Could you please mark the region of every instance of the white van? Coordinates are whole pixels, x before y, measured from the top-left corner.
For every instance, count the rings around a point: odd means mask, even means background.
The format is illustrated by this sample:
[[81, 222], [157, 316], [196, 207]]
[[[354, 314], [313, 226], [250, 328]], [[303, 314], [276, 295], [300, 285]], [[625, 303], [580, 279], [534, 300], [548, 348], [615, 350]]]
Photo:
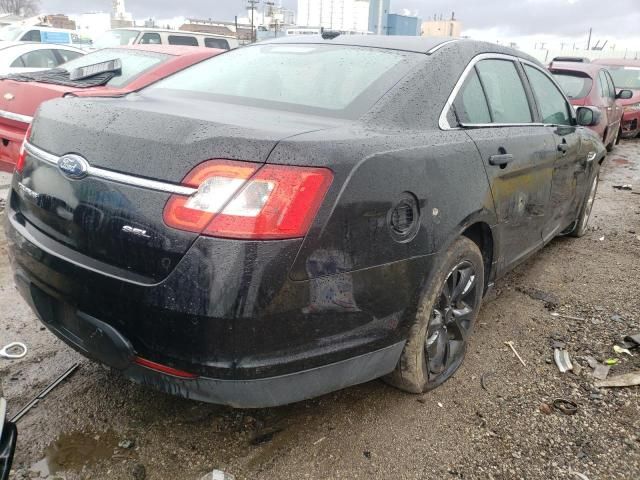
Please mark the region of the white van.
[[141, 44], [153, 44], [172, 45], [191, 46], [223, 49], [228, 50], [238, 47], [238, 40], [234, 37], [204, 33], [176, 30], [170, 30], [150, 28], [118, 28], [106, 32], [95, 40], [93, 47], [97, 49], [115, 47], [124, 45]]
[[10, 25], [0, 29], [0, 40], [9, 41], [23, 41], [53, 44], [72, 45], [80, 47], [89, 45], [89, 40], [83, 38], [74, 30], [61, 29], [48, 27], [38, 26]]

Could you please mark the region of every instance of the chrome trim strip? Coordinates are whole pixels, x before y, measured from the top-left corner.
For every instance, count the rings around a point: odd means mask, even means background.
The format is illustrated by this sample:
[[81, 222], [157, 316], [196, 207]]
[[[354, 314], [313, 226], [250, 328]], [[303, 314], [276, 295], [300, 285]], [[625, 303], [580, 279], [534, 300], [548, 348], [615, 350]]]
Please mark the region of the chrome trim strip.
[[11, 120], [18, 121], [24, 123], [29, 124], [33, 121], [33, 117], [16, 113], [11, 112], [2, 110], [0, 110], [0, 117], [5, 118]]
[[431, 49], [426, 52], [426, 54], [430, 55], [434, 53], [443, 47], [452, 43], [457, 42], [462, 40], [460, 39], [455, 38], [457, 39], [453, 39], [445, 41], [431, 48]]
[[[88, 176], [102, 179], [122, 184], [144, 188], [157, 191], [187, 196], [194, 194], [198, 189], [169, 183], [142, 178], [116, 172], [96, 167], [89, 166], [87, 173]], [[43, 161], [52, 165], [57, 166], [60, 157], [51, 154], [25, 141], [25, 148], [31, 155]]]

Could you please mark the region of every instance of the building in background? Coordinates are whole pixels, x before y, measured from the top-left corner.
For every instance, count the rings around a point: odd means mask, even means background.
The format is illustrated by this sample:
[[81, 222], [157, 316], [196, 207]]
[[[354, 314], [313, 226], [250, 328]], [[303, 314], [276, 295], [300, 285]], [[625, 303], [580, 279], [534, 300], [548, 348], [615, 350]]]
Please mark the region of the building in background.
[[422, 22], [422, 36], [453, 37], [460, 37], [462, 30], [462, 23], [455, 19], [455, 15], [453, 12], [450, 20], [444, 20], [441, 14], [439, 18], [434, 15], [433, 19]]
[[386, 35], [388, 27], [388, 16], [390, 13], [390, 0], [369, 0], [369, 24], [368, 28], [370, 33], [381, 35]]
[[298, 26], [315, 27], [338, 31], [345, 33], [367, 33], [369, 30], [370, 8], [370, 0], [298, 0], [297, 20], [296, 22]]
[[111, 14], [102, 12], [93, 12], [73, 16], [71, 17], [74, 21], [76, 25], [76, 29], [79, 33], [79, 34], [93, 39], [111, 28]]
[[232, 22], [217, 21], [210, 19], [206, 20], [202, 19], [186, 19], [185, 23], [179, 27], [180, 30], [187, 31], [220, 35], [229, 36], [234, 36], [242, 45], [251, 41], [251, 26], [248, 24], [244, 24]]
[[49, 25], [54, 28], [67, 29], [72, 30], [76, 30], [76, 23], [66, 15], [62, 14], [52, 14], [43, 16], [42, 23]]
[[408, 16], [396, 14], [389, 14], [387, 17], [387, 29], [386, 31], [388, 35], [400, 35], [415, 36], [420, 35], [420, 20], [414, 16]]
[[125, 0], [113, 0], [112, 7], [111, 28], [124, 28], [133, 26], [134, 24], [133, 18], [131, 14], [126, 11], [125, 4]]

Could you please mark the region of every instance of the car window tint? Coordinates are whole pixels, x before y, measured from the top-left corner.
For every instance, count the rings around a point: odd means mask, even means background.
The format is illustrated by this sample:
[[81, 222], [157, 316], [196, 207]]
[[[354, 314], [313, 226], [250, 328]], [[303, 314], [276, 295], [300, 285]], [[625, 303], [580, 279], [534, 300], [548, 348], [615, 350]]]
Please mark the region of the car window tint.
[[589, 93], [593, 85], [593, 81], [590, 77], [568, 72], [555, 72], [552, 74], [561, 87], [566, 95], [571, 99], [584, 99]]
[[21, 56], [13, 62], [12, 66], [38, 69], [44, 69], [55, 68], [60, 63], [51, 49], [44, 49], [42, 50], [37, 50], [26, 53]]
[[61, 57], [63, 61], [63, 63], [73, 60], [83, 55], [82, 53], [74, 51], [66, 50], [58, 49], [60, 50], [56, 50]]
[[146, 32], [142, 37], [140, 43], [143, 44], [155, 44], [153, 45], [161, 44], [161, 38], [159, 34], [154, 32]]
[[534, 94], [541, 114], [543, 123], [557, 125], [571, 125], [570, 107], [562, 94], [549, 77], [539, 70], [526, 64], [525, 71]]
[[456, 115], [460, 123], [469, 124], [484, 124], [491, 123], [491, 117], [484, 92], [476, 71], [473, 69], [466, 79], [454, 103], [454, 107]]
[[169, 44], [172, 45], [197, 46], [198, 46], [198, 42], [196, 38], [192, 36], [169, 35], [168, 40]]
[[23, 41], [41, 42], [41, 35], [39, 30], [30, 30], [30, 31], [24, 34], [21, 39]]
[[215, 48], [228, 50], [229, 49], [229, 45], [227, 40], [223, 39], [207, 37], [204, 40], [205, 47], [210, 48]]
[[532, 117], [525, 91], [521, 80], [514, 63], [508, 60], [495, 60], [491, 59], [481, 61], [477, 64], [476, 68], [485, 91], [494, 123], [532, 123]]

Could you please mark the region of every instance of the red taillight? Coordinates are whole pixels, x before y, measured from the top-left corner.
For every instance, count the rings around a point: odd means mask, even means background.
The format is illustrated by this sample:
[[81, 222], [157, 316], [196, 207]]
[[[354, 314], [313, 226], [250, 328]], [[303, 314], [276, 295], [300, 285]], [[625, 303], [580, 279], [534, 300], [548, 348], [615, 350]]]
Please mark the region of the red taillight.
[[170, 375], [181, 378], [188, 379], [194, 379], [198, 377], [198, 375], [187, 372], [177, 369], [161, 364], [136, 356], [134, 358], [134, 362], [139, 365], [152, 370], [165, 374]]
[[31, 132], [32, 127], [30, 123], [26, 132], [22, 143], [20, 148], [19, 153], [18, 159], [15, 166], [15, 170], [19, 173], [22, 173], [25, 164], [26, 156], [26, 151], [25, 144], [29, 139]]
[[189, 197], [173, 195], [165, 207], [164, 216], [165, 223], [172, 227], [218, 237], [245, 239], [278, 239], [302, 237], [306, 234], [332, 181], [333, 175], [329, 169], [278, 165], [268, 165], [261, 167], [253, 163], [222, 160], [213, 160], [200, 165], [187, 175], [183, 183], [199, 190]]

